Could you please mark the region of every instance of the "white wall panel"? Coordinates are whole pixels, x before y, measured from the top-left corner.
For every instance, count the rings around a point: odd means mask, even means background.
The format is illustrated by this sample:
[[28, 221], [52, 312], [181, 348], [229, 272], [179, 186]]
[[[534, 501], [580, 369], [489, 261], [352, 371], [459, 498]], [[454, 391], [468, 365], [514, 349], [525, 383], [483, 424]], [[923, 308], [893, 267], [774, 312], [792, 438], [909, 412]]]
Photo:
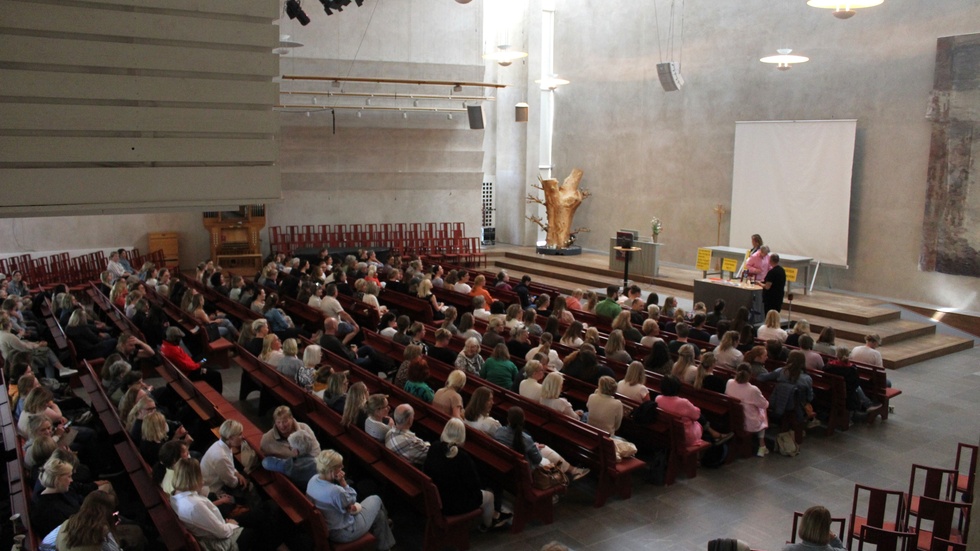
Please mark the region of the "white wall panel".
[[91, 3], [36, 3], [13, 0], [0, 3], [0, 148], [0, 171], [5, 193], [0, 215], [32, 215], [71, 212], [146, 210], [155, 208], [200, 208], [277, 200], [282, 196], [278, 162], [278, 117], [271, 109], [278, 99], [279, 58], [270, 51], [278, 45], [279, 31], [272, 23], [279, 15], [280, 4], [266, 0], [152, 0]]

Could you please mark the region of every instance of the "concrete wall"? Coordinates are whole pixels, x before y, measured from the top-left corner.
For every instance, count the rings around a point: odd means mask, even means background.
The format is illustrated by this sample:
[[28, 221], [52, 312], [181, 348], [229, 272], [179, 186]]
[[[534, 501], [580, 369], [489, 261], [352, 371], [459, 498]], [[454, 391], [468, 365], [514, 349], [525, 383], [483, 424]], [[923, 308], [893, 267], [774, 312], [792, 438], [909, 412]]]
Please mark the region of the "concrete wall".
[[[887, 2], [843, 22], [802, 2], [747, 1], [731, 4], [702, 0], [686, 1], [683, 48], [676, 37], [674, 61], [681, 60], [686, 85], [681, 92], [664, 93], [657, 80], [655, 64], [661, 60], [657, 40], [666, 45], [666, 14], [661, 1], [659, 37], [652, 3], [625, 3], [616, 7], [579, 0], [566, 0], [558, 7], [556, 69], [573, 82], [557, 97], [555, 164], [559, 176], [578, 166], [586, 172], [583, 184], [596, 194], [580, 208], [576, 224], [592, 227], [593, 232], [579, 238], [584, 247], [602, 250], [617, 227], [632, 227], [648, 233], [650, 217], [659, 215], [665, 225], [663, 257], [665, 261], [692, 266], [697, 246], [716, 243], [715, 204], [730, 205], [735, 121], [857, 118], [858, 128], [851, 208], [849, 270], [823, 270], [817, 285], [978, 311], [977, 279], [918, 272], [930, 132], [924, 113], [932, 85], [937, 37], [976, 32], [980, 5], [971, 0], [946, 0], [939, 11], [931, 2]], [[757, 60], [781, 47], [791, 47], [813, 60], [782, 73]], [[727, 216], [723, 225], [722, 244], [727, 243]], [[764, 217], [766, 205], [759, 205], [759, 215]]]

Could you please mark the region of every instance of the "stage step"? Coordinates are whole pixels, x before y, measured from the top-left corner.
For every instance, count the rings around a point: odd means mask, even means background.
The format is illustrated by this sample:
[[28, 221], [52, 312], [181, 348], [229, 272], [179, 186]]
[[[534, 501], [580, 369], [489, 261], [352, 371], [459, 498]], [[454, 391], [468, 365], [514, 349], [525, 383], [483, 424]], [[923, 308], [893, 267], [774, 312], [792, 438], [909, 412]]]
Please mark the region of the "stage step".
[[[806, 296], [797, 286], [792, 307], [792, 320], [805, 318], [811, 323], [811, 332], [815, 335], [828, 324], [835, 328], [838, 344], [850, 347], [862, 344], [864, 335], [874, 332], [882, 337], [883, 345], [881, 350], [885, 367], [893, 369], [972, 348], [974, 340], [936, 333], [935, 324], [901, 319], [901, 311], [878, 300], [818, 290]], [[505, 268], [513, 275], [529, 274], [536, 281], [554, 286], [568, 294], [576, 288], [589, 289], [604, 289], [608, 284], [622, 283], [622, 273], [608, 268], [608, 259], [605, 255], [587, 252], [577, 256], [548, 256], [535, 254], [534, 248], [499, 245], [485, 249], [492, 254], [488, 259], [492, 268]], [[686, 300], [693, 300], [693, 280], [702, 276], [700, 272], [687, 268], [662, 265], [658, 278], [630, 277], [646, 291], [657, 291], [661, 300], [670, 295]], [[789, 317], [788, 303], [784, 303], [783, 318]]]

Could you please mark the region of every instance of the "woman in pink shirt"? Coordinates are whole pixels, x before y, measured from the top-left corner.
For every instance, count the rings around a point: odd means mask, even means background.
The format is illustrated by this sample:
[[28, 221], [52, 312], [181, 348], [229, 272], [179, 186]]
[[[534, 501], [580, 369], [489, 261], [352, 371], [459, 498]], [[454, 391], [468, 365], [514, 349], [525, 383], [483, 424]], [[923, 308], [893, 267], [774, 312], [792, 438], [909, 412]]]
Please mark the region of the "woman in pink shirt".
[[[656, 397], [656, 402], [659, 409], [680, 418], [685, 428], [685, 445], [689, 447], [698, 445], [703, 438], [717, 446], [732, 438], [733, 433], [722, 434], [713, 429], [705, 422], [702, 428], [701, 412], [699, 408], [695, 406], [688, 399], [677, 396], [683, 385], [678, 378], [672, 375], [667, 375], [661, 382], [661, 395]], [[704, 431], [708, 431], [707, 437], [704, 437]]]
[[763, 457], [769, 452], [764, 440], [765, 430], [768, 426], [767, 414], [768, 402], [757, 387], [749, 382], [752, 374], [752, 368], [746, 363], [741, 363], [737, 368], [735, 378], [728, 381], [726, 387], [725, 394], [740, 399], [744, 414], [744, 426], [746, 431], [757, 436], [759, 443], [757, 457]]
[[761, 246], [758, 250], [753, 253], [746, 262], [744, 270], [753, 281], [763, 281], [770, 268], [769, 257], [770, 249], [766, 246]]

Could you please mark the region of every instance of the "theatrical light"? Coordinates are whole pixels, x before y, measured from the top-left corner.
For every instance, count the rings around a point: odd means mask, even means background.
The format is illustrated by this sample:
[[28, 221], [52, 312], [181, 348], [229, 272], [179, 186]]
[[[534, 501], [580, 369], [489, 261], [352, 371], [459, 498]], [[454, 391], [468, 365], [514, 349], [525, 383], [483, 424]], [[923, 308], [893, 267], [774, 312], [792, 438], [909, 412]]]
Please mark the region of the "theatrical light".
[[764, 63], [776, 64], [778, 70], [785, 71], [791, 69], [793, 63], [803, 63], [809, 61], [808, 57], [797, 55], [790, 55], [793, 49], [782, 48], [777, 50], [779, 55], [764, 57], [759, 60]]
[[834, 9], [833, 15], [837, 18], [843, 20], [853, 17], [856, 13], [856, 9], [878, 6], [884, 2], [883, 0], [808, 0], [807, 5], [818, 8]]
[[462, 4], [466, 4], [470, 3], [471, 0], [456, 0], [456, 2]]
[[452, 89], [452, 92], [457, 93], [462, 92], [463, 88], [462, 85], [459, 84], [455, 84]]
[[287, 16], [291, 19], [297, 19], [304, 26], [308, 25], [311, 22], [309, 18], [302, 8], [298, 0], [286, 0], [285, 7]]

